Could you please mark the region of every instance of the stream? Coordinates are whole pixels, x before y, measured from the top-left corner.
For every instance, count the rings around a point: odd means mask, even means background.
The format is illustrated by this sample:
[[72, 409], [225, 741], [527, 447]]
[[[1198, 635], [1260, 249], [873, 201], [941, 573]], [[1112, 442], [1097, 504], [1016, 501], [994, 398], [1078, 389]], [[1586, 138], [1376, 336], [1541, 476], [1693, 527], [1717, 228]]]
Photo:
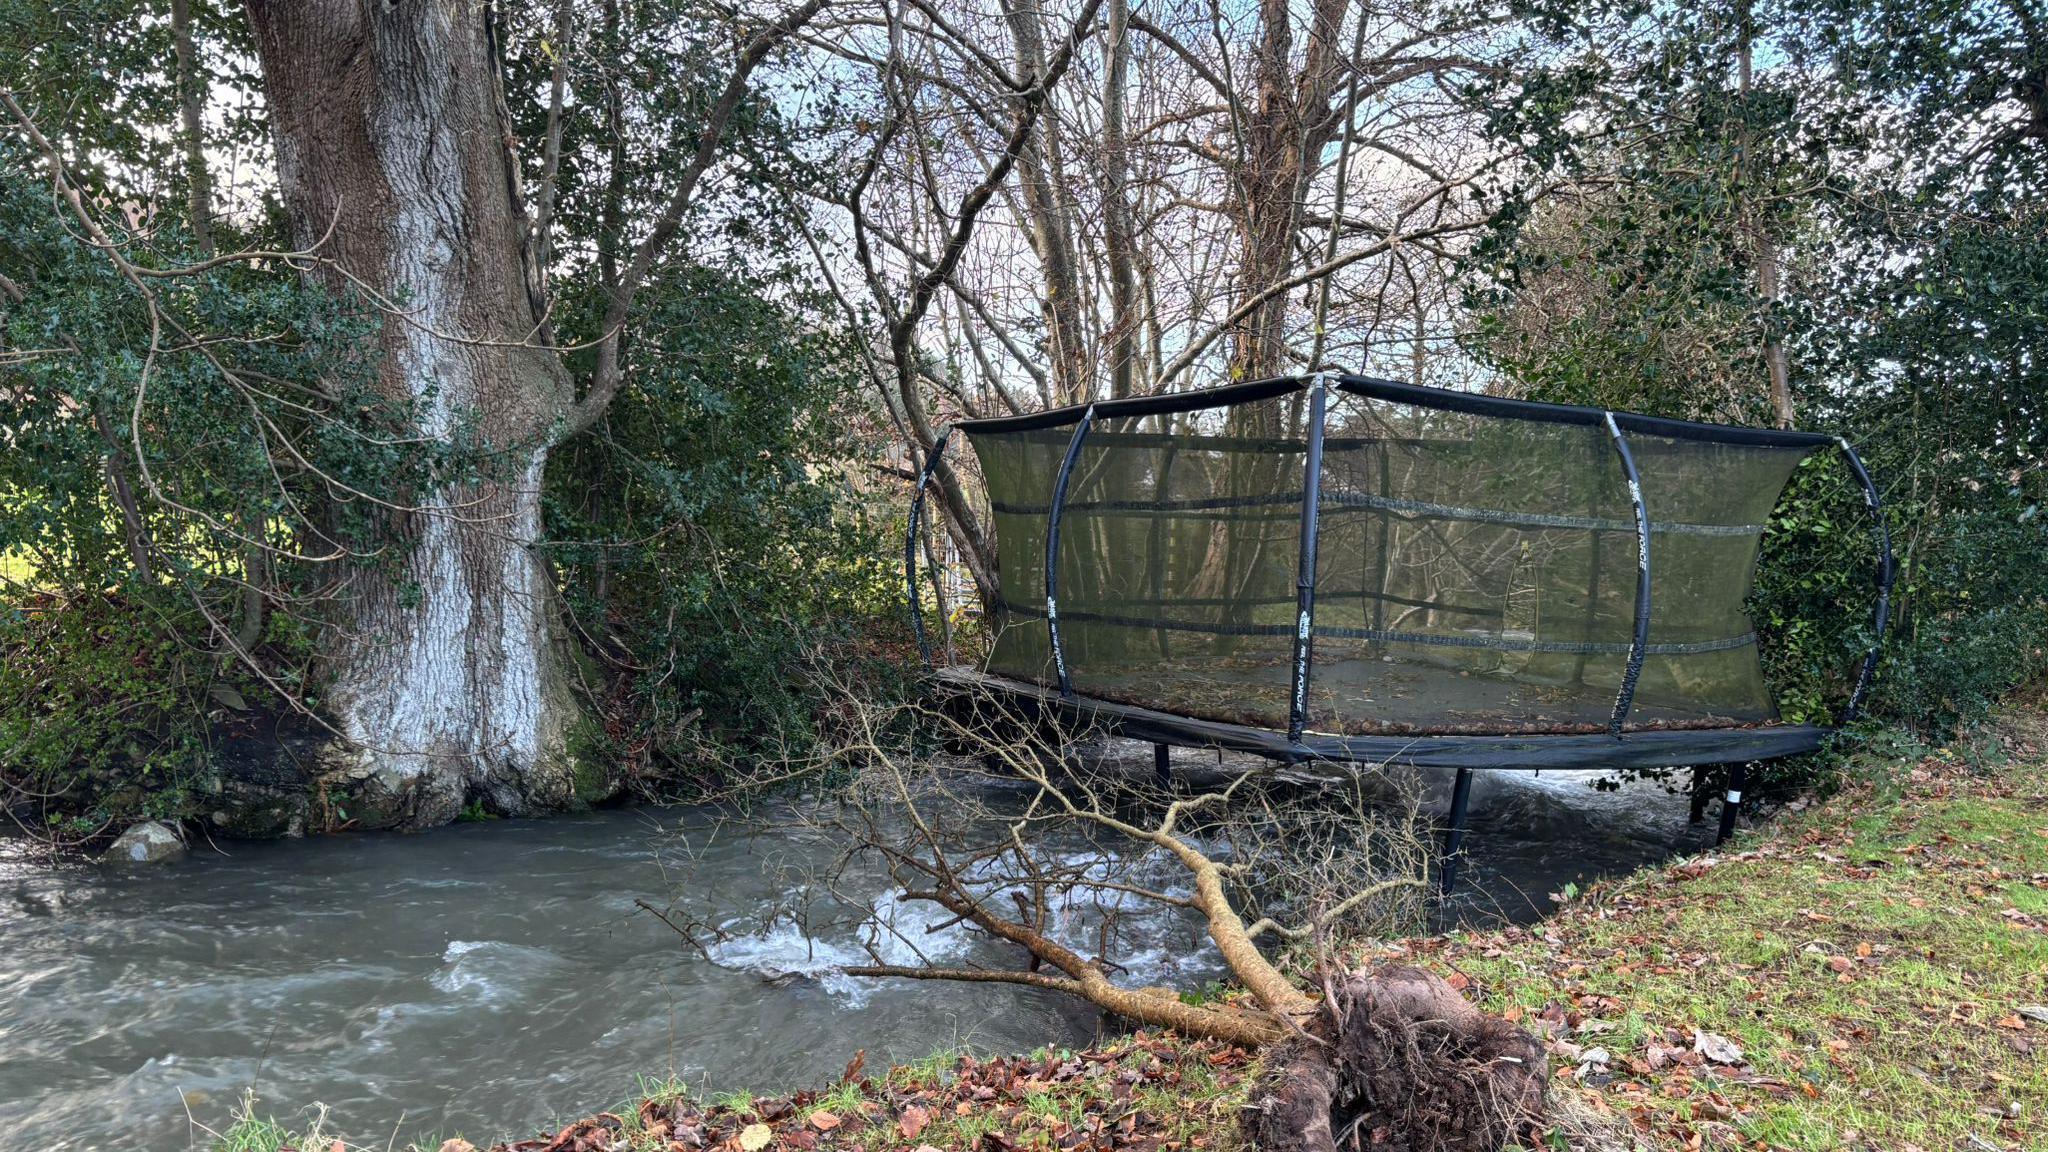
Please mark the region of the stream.
[[[989, 1051], [1089, 1043], [1104, 1026], [1097, 1013], [1048, 993], [1006, 986], [858, 980], [833, 969], [868, 958], [855, 916], [776, 917], [804, 868], [827, 864], [839, 846], [812, 828], [738, 828], [710, 810], [638, 808], [540, 820], [465, 824], [423, 835], [340, 835], [294, 842], [199, 844], [185, 858], [146, 870], [42, 860], [19, 841], [0, 841], [0, 1145], [44, 1149], [202, 1150], [249, 1090], [262, 1111], [295, 1122], [317, 1101], [330, 1109], [328, 1130], [377, 1147], [463, 1135], [480, 1146], [624, 1101], [645, 1077], [675, 1077], [700, 1090], [799, 1088], [835, 1078], [856, 1050], [866, 1049], [869, 1069], [955, 1047]], [[1455, 911], [1468, 920], [1534, 920], [1554, 890], [1705, 845], [1712, 829], [1687, 827], [1684, 799], [1647, 784], [1596, 792], [1592, 772], [1480, 773]], [[1195, 926], [1169, 909], [1136, 921], [1130, 980], [1195, 988], [1222, 973]], [[1002, 962], [1004, 955], [954, 929], [923, 933], [937, 914], [883, 906], [934, 960]], [[694, 948], [639, 901], [713, 930]], [[885, 959], [911, 963], [910, 945], [891, 937], [875, 942]], [[1428, 785], [1439, 812], [1448, 794], [1448, 773]]]

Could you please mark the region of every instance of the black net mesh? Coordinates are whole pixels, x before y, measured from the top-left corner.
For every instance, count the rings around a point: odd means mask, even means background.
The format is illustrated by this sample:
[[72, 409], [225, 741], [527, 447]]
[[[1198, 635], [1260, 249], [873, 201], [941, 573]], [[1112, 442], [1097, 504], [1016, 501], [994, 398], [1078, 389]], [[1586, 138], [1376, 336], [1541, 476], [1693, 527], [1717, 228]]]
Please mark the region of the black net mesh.
[[[1595, 732], [1608, 726], [1632, 648], [1638, 573], [1636, 519], [1619, 457], [1606, 427], [1475, 414], [1331, 392], [1321, 473], [1309, 730], [1343, 734]], [[1305, 391], [1244, 405], [1096, 421], [1083, 439], [1062, 508], [1056, 603], [1068, 676], [1075, 692], [1194, 717], [1281, 729], [1289, 725], [1309, 403]], [[1724, 727], [1774, 718], [1744, 606], [1765, 519], [1805, 447], [1758, 447], [1630, 434], [1652, 523], [1652, 622], [1630, 727]], [[1047, 522], [1055, 480], [1073, 434], [1073, 425], [1021, 431], [969, 431], [991, 499], [1001, 584], [991, 671], [1048, 685], [1058, 682], [1048, 638], [1044, 572]]]

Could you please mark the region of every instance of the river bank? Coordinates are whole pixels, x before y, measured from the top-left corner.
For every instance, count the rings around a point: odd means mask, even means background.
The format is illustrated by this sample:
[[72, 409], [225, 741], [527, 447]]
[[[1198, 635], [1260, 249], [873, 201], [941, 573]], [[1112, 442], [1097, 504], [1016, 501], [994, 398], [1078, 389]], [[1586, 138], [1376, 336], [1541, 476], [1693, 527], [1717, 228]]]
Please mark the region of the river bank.
[[[1546, 1035], [1554, 1064], [1553, 1112], [1568, 1119], [1551, 1143], [1590, 1148], [2015, 1149], [2039, 1147], [2048, 1129], [2048, 723], [2038, 691], [1968, 740], [1942, 750], [1894, 747], [1860, 756], [1853, 783], [1833, 797], [1797, 805], [1727, 848], [1589, 887], [1543, 923], [1364, 946], [1359, 962], [1399, 961], [1436, 969], [1484, 1005]], [[692, 1148], [895, 1149], [1130, 1148], [1229, 1152], [1256, 1057], [1233, 1049], [1140, 1033], [1085, 1052], [1048, 1050], [1004, 1061], [948, 1054], [792, 1095], [725, 1095], [695, 1105], [670, 1081], [598, 1115], [499, 1148]], [[251, 1120], [219, 1145], [238, 1152], [296, 1147], [281, 1128]]]
[[1862, 756], [1855, 785], [1711, 854], [1596, 887], [1538, 928], [1452, 936], [1380, 951], [1454, 975], [1485, 1006], [1549, 1033], [1559, 1092], [1575, 1093], [1627, 1140], [1658, 1148], [1733, 1147], [1872, 1150], [2031, 1149], [2048, 1144], [2048, 711], [2039, 690], [1954, 747]]

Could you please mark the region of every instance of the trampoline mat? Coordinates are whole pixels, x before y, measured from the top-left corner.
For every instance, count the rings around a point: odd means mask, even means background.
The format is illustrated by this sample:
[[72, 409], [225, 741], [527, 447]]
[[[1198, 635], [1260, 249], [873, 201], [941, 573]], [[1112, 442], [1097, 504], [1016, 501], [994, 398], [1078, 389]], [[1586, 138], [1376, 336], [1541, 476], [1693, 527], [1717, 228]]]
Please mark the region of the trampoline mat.
[[1290, 762], [1316, 761], [1507, 770], [1658, 768], [1752, 762], [1811, 752], [1822, 746], [1833, 730], [1809, 725], [1765, 724], [1739, 728], [1635, 730], [1622, 734], [1533, 734], [1339, 735], [1308, 732], [1298, 741], [1266, 728], [1201, 719], [1083, 695], [1064, 699], [1052, 688], [964, 667], [937, 668], [933, 681], [947, 706], [969, 712], [999, 705], [991, 719], [1009, 723], [1028, 716], [1058, 717], [1066, 725], [1157, 743], [1233, 750]]
[[[1309, 687], [1309, 730], [1348, 735], [1504, 734], [1605, 733], [1606, 723], [1583, 718], [1602, 715], [1613, 705], [1614, 687], [1584, 682], [1537, 683], [1511, 676], [1477, 673], [1421, 663], [1356, 657], [1317, 660]], [[1088, 675], [1086, 693], [1097, 698], [1226, 723], [1269, 726], [1275, 689], [1284, 691], [1291, 671], [1287, 664], [1260, 660], [1163, 660], [1150, 667], [1113, 674], [1097, 670]], [[1747, 727], [1755, 720], [1659, 702], [1638, 702], [1630, 717], [1630, 729], [1693, 729]]]

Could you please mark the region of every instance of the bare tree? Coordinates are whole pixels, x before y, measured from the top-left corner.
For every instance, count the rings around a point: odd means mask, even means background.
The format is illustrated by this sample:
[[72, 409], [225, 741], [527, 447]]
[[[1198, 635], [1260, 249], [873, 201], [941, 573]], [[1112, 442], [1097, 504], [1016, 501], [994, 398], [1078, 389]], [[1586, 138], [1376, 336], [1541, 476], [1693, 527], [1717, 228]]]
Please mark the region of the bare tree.
[[[845, 786], [774, 819], [808, 822], [842, 848], [834, 861], [793, 889], [858, 909], [870, 962], [842, 969], [855, 977], [1009, 984], [1075, 996], [1121, 1019], [1283, 1052], [1250, 1122], [1269, 1147], [1329, 1148], [1348, 1123], [1396, 1123], [1421, 1136], [1414, 1147], [1492, 1146], [1541, 1110], [1545, 1064], [1536, 1041], [1481, 1014], [1438, 978], [1409, 969], [1346, 973], [1341, 942], [1411, 929], [1427, 907], [1430, 852], [1415, 797], [1383, 776], [1312, 764], [1287, 769], [1261, 761], [1184, 765], [1177, 783], [1156, 780], [1149, 756], [1136, 770], [1101, 736], [1000, 696], [964, 689], [940, 703], [919, 700], [884, 708], [858, 696], [840, 675], [821, 669], [838, 735], [820, 753], [753, 768], [753, 780], [779, 784], [826, 773]], [[1172, 988], [1148, 984], [1136, 957], [1157, 948], [1163, 921], [1183, 925], [1244, 994], [1192, 1004]], [[712, 917], [685, 912], [664, 917], [701, 945]], [[978, 946], [942, 950], [939, 935], [966, 932]], [[784, 913], [808, 925], [822, 916], [803, 904]], [[920, 905], [931, 915], [905, 917], [901, 910]]]
[[[1020, 4], [1007, 0], [945, 6], [888, 0], [808, 39], [813, 49], [869, 71], [867, 126], [830, 145], [865, 159], [845, 186], [828, 191], [811, 227], [822, 267], [853, 267], [868, 291], [861, 306], [842, 296], [853, 324], [879, 320], [873, 367], [883, 400], [919, 463], [944, 422], [1336, 364], [1368, 371], [1380, 356], [1396, 357], [1404, 375], [1421, 349], [1431, 381], [1458, 379], [1459, 361], [1440, 355], [1455, 335], [1453, 258], [1482, 217], [1468, 192], [1492, 166], [1457, 86], [1485, 68], [1496, 13], [1415, 5], [1376, 7], [1335, 0], [1234, 9], [1187, 0], [1135, 10], [1127, 2]], [[987, 594], [988, 529], [954, 477], [958, 454], [939, 466], [939, 516]], [[1028, 130], [1009, 143], [1022, 114], [1020, 88], [1070, 45], [1066, 82], [1047, 85]]]

